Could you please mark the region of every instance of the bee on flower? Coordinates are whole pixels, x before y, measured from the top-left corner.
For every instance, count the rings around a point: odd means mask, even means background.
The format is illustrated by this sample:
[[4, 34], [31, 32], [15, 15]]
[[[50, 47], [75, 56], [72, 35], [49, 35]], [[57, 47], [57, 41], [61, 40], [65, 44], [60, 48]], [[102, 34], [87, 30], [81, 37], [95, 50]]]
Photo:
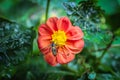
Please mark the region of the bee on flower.
[[51, 49], [54, 56], [56, 56], [57, 51], [57, 47], [56, 44], [53, 43], [55, 42], [51, 43], [51, 45], [52, 49]]
[[52, 17], [48, 19], [45, 24], [41, 24], [38, 29], [38, 46], [40, 50], [44, 56], [44, 58], [47, 62], [49, 64], [52, 66], [56, 66], [58, 63], [61, 64], [65, 64], [71, 61], [75, 58], [75, 54], [77, 54], [81, 52], [84, 46], [83, 33], [81, 29], [77, 26], [73, 26], [70, 21], [69, 18], [65, 17], [58, 18], [56, 17]]

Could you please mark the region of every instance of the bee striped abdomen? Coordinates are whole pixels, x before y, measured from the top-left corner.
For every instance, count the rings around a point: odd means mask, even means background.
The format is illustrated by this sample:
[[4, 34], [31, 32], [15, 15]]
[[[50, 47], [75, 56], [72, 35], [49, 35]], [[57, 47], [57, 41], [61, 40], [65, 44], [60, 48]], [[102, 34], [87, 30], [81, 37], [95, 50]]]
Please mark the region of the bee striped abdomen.
[[57, 49], [55, 44], [53, 43], [51, 44], [52, 48], [52, 52], [55, 57], [57, 53]]

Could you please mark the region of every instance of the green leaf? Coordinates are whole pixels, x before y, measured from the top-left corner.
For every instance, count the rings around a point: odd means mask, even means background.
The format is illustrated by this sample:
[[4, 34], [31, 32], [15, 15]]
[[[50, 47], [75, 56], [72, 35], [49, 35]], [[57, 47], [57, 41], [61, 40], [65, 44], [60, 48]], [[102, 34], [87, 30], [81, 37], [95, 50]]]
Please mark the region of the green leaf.
[[96, 73], [95, 72], [91, 72], [88, 76], [88, 79], [93, 80], [95, 79], [96, 75]]
[[64, 7], [67, 13], [70, 17], [73, 22], [74, 25], [78, 25], [79, 26], [83, 29], [94, 30], [92, 28], [96, 27], [98, 22], [99, 24], [101, 21], [102, 14], [103, 12], [100, 8], [100, 7], [95, 5], [95, 2], [93, 2], [90, 0], [91, 1], [87, 0], [89, 1], [81, 1], [78, 5], [74, 5], [76, 4], [72, 2], [68, 2], [64, 3]]
[[64, 2], [63, 5], [68, 15], [72, 15], [76, 10], [76, 4], [73, 2]]
[[[114, 79], [114, 76], [110, 74], [98, 74], [96, 80], [117, 80], [117, 79]], [[119, 80], [119, 79], [118, 80]]]
[[101, 36], [105, 34], [103, 33], [107, 34], [106, 33], [103, 29], [103, 26], [101, 26], [105, 23], [104, 12], [100, 7], [95, 4], [97, 4], [96, 1], [92, 0], [87, 0], [85, 1], [80, 1], [79, 4], [76, 5], [74, 2], [67, 2], [63, 4], [65, 9], [73, 24], [73, 25], [78, 26], [83, 30], [84, 34], [84, 39], [87, 40], [93, 41], [97, 43], [100, 43], [100, 41], [103, 41], [106, 36], [105, 37]]
[[8, 20], [1, 18], [0, 19], [0, 64], [3, 64], [8, 66], [10, 64], [8, 63], [14, 64], [18, 64], [19, 62], [24, 60], [27, 56], [28, 55], [32, 52], [32, 48], [33, 40], [35, 36], [35, 32], [31, 29], [33, 28], [27, 28], [24, 26], [18, 24], [14, 22], [12, 22]]

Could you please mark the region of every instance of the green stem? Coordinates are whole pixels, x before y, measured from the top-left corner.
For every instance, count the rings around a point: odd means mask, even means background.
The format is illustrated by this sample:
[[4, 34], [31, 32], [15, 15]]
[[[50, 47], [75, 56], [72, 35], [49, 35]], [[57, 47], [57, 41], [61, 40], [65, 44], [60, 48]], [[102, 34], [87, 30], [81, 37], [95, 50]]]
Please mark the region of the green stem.
[[77, 75], [77, 71], [71, 68], [69, 68], [67, 64], [63, 64], [65, 65], [61, 65], [61, 69], [67, 71], [68, 71], [76, 75]]
[[[94, 52], [103, 51], [107, 48], [100, 48], [96, 50], [91, 50], [91, 52]], [[112, 44], [110, 48], [115, 48], [120, 47], [120, 44], [114, 44], [113, 46]]]
[[10, 59], [7, 54], [5, 50], [4, 54], [5, 56], [8, 60], [9, 62], [10, 60]]
[[46, 10], [45, 15], [45, 23], [47, 21], [49, 8], [50, 2], [50, 0], [47, 0]]
[[113, 33], [112, 39], [105, 49], [104, 50], [101, 56], [97, 59], [95, 64], [96, 68], [97, 70], [98, 68], [98, 67], [100, 64], [101, 60], [104, 56], [107, 51], [108, 51], [112, 44], [115, 38], [115, 35]]
[[105, 49], [102, 54], [99, 58], [99, 61], [103, 58], [105, 54], [111, 46], [115, 38], [115, 35], [113, 33], [112, 39]]

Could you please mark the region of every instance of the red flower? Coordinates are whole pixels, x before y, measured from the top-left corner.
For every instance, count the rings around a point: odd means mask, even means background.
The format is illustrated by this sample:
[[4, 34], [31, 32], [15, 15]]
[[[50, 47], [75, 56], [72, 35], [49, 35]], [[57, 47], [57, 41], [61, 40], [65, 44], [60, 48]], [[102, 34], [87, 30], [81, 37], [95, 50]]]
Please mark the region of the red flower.
[[53, 17], [49, 18], [45, 24], [40, 25], [39, 29], [38, 30], [39, 33], [38, 38], [38, 46], [41, 51], [43, 54], [45, 59], [48, 63], [49, 64], [53, 66], [54, 66], [58, 63], [60, 64], [64, 64], [69, 62], [73, 60], [75, 56], [75, 54], [79, 53], [83, 49], [84, 45], [83, 34], [82, 30], [78, 27], [77, 26], [73, 26], [70, 21], [67, 17], [62, 17], [58, 19], [57, 17]]

